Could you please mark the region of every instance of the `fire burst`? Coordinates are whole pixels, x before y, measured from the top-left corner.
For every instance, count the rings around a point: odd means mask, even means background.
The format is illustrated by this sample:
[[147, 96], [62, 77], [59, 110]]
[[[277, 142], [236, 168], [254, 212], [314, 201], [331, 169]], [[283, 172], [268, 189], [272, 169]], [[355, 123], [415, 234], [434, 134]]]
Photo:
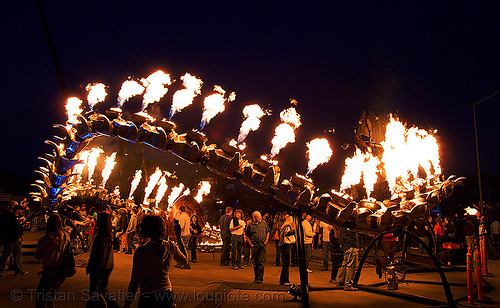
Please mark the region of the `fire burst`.
[[211, 120], [214, 117], [225, 110], [225, 102], [228, 101], [230, 102], [235, 100], [236, 94], [232, 91], [226, 99], [224, 96], [227, 92], [220, 87], [216, 85], [214, 88], [215, 93], [205, 98], [200, 129], [202, 130], [206, 124], [208, 124]]
[[288, 143], [295, 143], [295, 130], [301, 125], [300, 116], [296, 111], [294, 107], [290, 107], [280, 113], [280, 119], [284, 122], [276, 127], [275, 131], [275, 135], [271, 142], [272, 146], [270, 158], [274, 158]]
[[145, 193], [144, 197], [143, 204], [148, 205], [149, 203], [147, 200], [156, 186], [162, 176], [163, 173], [159, 167], [157, 167], [155, 173], [153, 173], [149, 179], [148, 183], [145, 189]]
[[328, 162], [333, 154], [327, 139], [323, 138], [317, 138], [306, 144], [309, 150], [307, 152], [309, 159], [307, 171], [306, 176], [307, 176], [320, 165]]
[[132, 199], [132, 197], [140, 182], [142, 178], [142, 170], [137, 170], [131, 183], [131, 187], [128, 199]]
[[439, 147], [434, 136], [430, 135], [427, 131], [413, 127], [408, 129], [401, 123], [392, 117], [386, 128], [385, 140], [381, 143], [383, 150], [381, 157], [373, 156], [371, 152], [362, 153], [358, 148], [354, 157], [346, 159], [346, 167], [339, 190], [344, 191], [350, 187], [358, 184], [363, 180], [368, 197], [372, 191], [379, 175], [383, 177], [387, 182], [392, 195], [395, 196], [403, 191], [416, 189], [425, 182], [431, 182], [438, 179], [441, 173], [439, 154]]
[[193, 103], [193, 100], [196, 96], [201, 94], [201, 87], [203, 83], [201, 79], [196, 78], [188, 73], [187, 72], [184, 76], [180, 77], [183, 82], [185, 89], [178, 90], [173, 94], [172, 104], [169, 115], [170, 120], [175, 114]]
[[118, 94], [118, 98], [117, 103], [118, 107], [121, 108], [125, 102], [134, 96], [140, 95], [144, 92], [145, 88], [135, 80], [127, 80], [125, 81], [124, 81]]
[[93, 179], [92, 178], [97, 164], [97, 160], [101, 153], [105, 153], [104, 152], [101, 148], [92, 148], [89, 155], [87, 162], [88, 171], [88, 175], [87, 184], [92, 184]]
[[240, 131], [238, 137], [238, 143], [242, 143], [248, 135], [250, 131], [256, 131], [259, 127], [261, 122], [260, 118], [266, 114], [258, 104], [253, 104], [245, 106], [242, 112], [245, 119], [241, 126]]
[[86, 87], [86, 91], [88, 92], [87, 101], [88, 101], [90, 110], [93, 110], [94, 106], [98, 103], [104, 101], [106, 96], [107, 96], [106, 87], [104, 84], [100, 83], [89, 83]]
[[198, 190], [197, 195], [193, 198], [199, 203], [201, 203], [203, 199], [203, 196], [210, 194], [211, 186], [209, 182], [210, 181], [201, 181], [198, 186]]
[[168, 188], [166, 176], [167, 176], [167, 173], [164, 173], [160, 180], [159, 179], [157, 193], [155, 199], [155, 206], [157, 209], [166, 192]]
[[110, 155], [111, 156], [106, 157], [105, 162], [105, 166], [102, 171], [102, 181], [100, 185], [101, 188], [105, 188], [106, 183], [116, 163], [116, 152], [115, 152]]
[[181, 194], [184, 189], [184, 184], [181, 183], [177, 186], [172, 188], [170, 195], [168, 197], [168, 206], [167, 211], [170, 212], [173, 205], [175, 201]]
[[164, 85], [170, 85], [171, 83], [170, 75], [165, 73], [159, 70], [153, 73], [145, 79], [141, 80], [143, 84], [146, 88], [143, 98], [142, 106], [141, 111], [145, 111], [149, 104], [159, 101], [169, 90]]
[[84, 109], [81, 109], [81, 104], [84, 102], [76, 97], [71, 97], [67, 99], [66, 107], [68, 119], [68, 123], [78, 123], [77, 115], [81, 115], [82, 110]]

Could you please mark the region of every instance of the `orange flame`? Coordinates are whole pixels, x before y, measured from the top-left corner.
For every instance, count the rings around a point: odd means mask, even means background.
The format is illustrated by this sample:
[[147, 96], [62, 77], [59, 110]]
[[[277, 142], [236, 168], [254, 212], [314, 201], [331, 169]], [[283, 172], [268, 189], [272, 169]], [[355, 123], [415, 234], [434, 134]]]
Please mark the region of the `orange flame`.
[[203, 129], [205, 125], [209, 123], [213, 117], [225, 110], [225, 103], [226, 101], [230, 102], [235, 100], [235, 93], [232, 91], [226, 99], [224, 96], [227, 92], [220, 87], [216, 85], [214, 88], [215, 93], [205, 98], [200, 129]]
[[201, 87], [203, 83], [201, 79], [196, 78], [188, 73], [187, 72], [184, 76], [180, 77], [183, 82], [185, 89], [178, 90], [174, 93], [169, 118], [170, 119], [178, 112], [179, 112], [186, 107], [192, 104], [194, 97], [201, 94]]
[[253, 104], [245, 106], [242, 112], [245, 119], [241, 126], [240, 131], [238, 137], [238, 143], [242, 143], [248, 135], [250, 131], [256, 131], [259, 127], [261, 122], [260, 118], [266, 114], [258, 104]]
[[131, 187], [128, 200], [129, 199], [132, 199], [132, 197], [140, 182], [142, 178], [142, 170], [136, 170], [134, 177], [131, 183]]
[[172, 188], [170, 195], [168, 197], [168, 206], [167, 211], [170, 212], [174, 202], [181, 194], [184, 189], [184, 184], [181, 183], [177, 186]]
[[146, 88], [143, 98], [142, 106], [141, 110], [143, 111], [147, 108], [149, 104], [159, 101], [169, 90], [164, 85], [170, 85], [171, 83], [170, 75], [165, 73], [159, 70], [153, 73], [145, 79], [141, 79], [142, 83]]
[[121, 108], [125, 102], [134, 96], [140, 95], [144, 92], [145, 88], [135, 80], [127, 80], [122, 83], [122, 84], [121, 88], [118, 94], [118, 98], [117, 105]]
[[[368, 197], [370, 195], [379, 176], [382, 176], [388, 182], [389, 188], [393, 197], [397, 196], [400, 192], [419, 188], [423, 183], [435, 180], [439, 181], [441, 170], [439, 158], [439, 147], [435, 138], [426, 131], [415, 127], [408, 129], [400, 122], [396, 120], [392, 117], [386, 128], [385, 140], [381, 144], [383, 148], [383, 152], [380, 159], [374, 156], [369, 152], [363, 153], [358, 148], [354, 157], [346, 159], [346, 167], [339, 190], [343, 191], [352, 186], [360, 183], [362, 178]], [[425, 174], [420, 174], [419, 169], [425, 171]]]
[[274, 158], [288, 143], [295, 143], [295, 130], [301, 125], [300, 116], [296, 111], [293, 106], [283, 111], [280, 114], [280, 118], [285, 123], [279, 124], [275, 129], [275, 135], [271, 142], [272, 146], [270, 158]]
[[156, 186], [160, 179], [162, 175], [162, 172], [160, 168], [158, 167], [157, 167], [155, 172], [150, 176], [148, 183], [145, 189], [145, 193], [144, 197], [143, 204], [148, 205], [149, 203], [147, 200]]
[[71, 178], [70, 183], [80, 183], [81, 181], [81, 175], [84, 169], [87, 164], [88, 158], [90, 154], [90, 150], [83, 150], [85, 151], [81, 151], [78, 157], [79, 162], [73, 167], [73, 172], [72, 170], [73, 175]]
[[310, 174], [314, 170], [321, 164], [328, 162], [333, 154], [333, 152], [326, 138], [317, 138], [312, 140], [306, 144], [308, 148], [307, 154], [309, 159], [307, 172], [306, 176]]
[[197, 195], [193, 198], [199, 203], [201, 203], [203, 199], [203, 195], [204, 196], [209, 194], [211, 190], [211, 186], [209, 181], [201, 181], [198, 185], [198, 190]]
[[68, 117], [68, 123], [79, 123], [77, 116], [80, 115], [83, 110], [83, 109], [80, 108], [83, 101], [76, 97], [71, 97], [67, 99], [66, 108], [67, 113]]
[[107, 96], [106, 87], [104, 84], [100, 83], [92, 83], [94, 84], [89, 83], [86, 87], [86, 91], [88, 92], [87, 99], [89, 106], [90, 110], [93, 110], [94, 106], [98, 103], [104, 101], [106, 96]]
[[116, 151], [109, 156], [105, 158], [105, 166], [102, 171], [102, 181], [100, 185], [101, 188], [105, 188], [106, 183], [113, 169], [116, 164]]
[[92, 179], [96, 165], [97, 165], [97, 160], [101, 153], [105, 153], [104, 152], [101, 148], [92, 148], [89, 155], [87, 162], [88, 172], [88, 177], [87, 184], [92, 184], [93, 179]]
[[167, 182], [166, 178], [167, 174], [166, 172], [161, 178], [158, 183], [158, 188], [157, 193], [155, 199], [155, 207], [158, 207], [166, 192], [168, 188]]

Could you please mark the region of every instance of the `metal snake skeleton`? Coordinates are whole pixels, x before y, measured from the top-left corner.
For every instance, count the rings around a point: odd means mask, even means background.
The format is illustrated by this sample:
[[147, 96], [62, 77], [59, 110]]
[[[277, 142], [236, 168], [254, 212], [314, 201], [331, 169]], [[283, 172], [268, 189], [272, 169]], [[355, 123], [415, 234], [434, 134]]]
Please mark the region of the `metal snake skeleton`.
[[94, 111], [78, 116], [78, 121], [64, 125], [54, 125], [62, 134], [46, 141], [54, 150], [40, 159], [47, 165], [36, 171], [42, 178], [33, 185], [40, 191], [32, 193], [33, 197], [41, 201], [43, 208], [48, 211], [58, 210], [63, 204], [62, 199], [74, 166], [79, 162], [78, 155], [94, 137], [103, 135], [110, 136], [133, 142], [140, 142], [162, 151], [169, 151], [189, 163], [204, 166], [213, 172], [229, 179], [238, 179], [246, 186], [260, 193], [272, 195], [279, 202], [301, 212], [308, 212], [313, 216], [331, 225], [346, 226], [358, 232], [379, 233], [408, 226], [412, 221], [438, 205], [442, 200], [451, 195], [455, 186], [461, 185], [464, 178], [450, 177], [443, 181], [437, 180], [420, 188], [418, 192], [412, 191], [406, 193], [405, 197], [393, 200], [356, 202], [331, 192], [316, 196], [314, 184], [307, 178], [297, 175], [280, 182], [280, 167], [260, 158], [253, 163], [243, 159], [244, 155], [238, 148], [225, 144], [220, 148], [206, 145], [208, 138], [201, 132], [194, 130], [181, 134], [177, 134], [175, 122], [163, 120], [152, 120], [138, 113], [131, 115], [130, 120], [123, 119], [120, 110], [107, 110], [106, 115]]

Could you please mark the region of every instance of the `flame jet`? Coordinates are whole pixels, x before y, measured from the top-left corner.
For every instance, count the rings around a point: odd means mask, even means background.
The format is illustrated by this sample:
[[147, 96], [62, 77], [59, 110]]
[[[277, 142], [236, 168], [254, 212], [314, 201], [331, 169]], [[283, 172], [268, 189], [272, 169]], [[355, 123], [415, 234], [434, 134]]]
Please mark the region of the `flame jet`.
[[261, 121], [260, 119], [266, 114], [258, 104], [253, 104], [245, 106], [242, 112], [245, 119], [240, 127], [240, 131], [238, 137], [238, 143], [241, 144], [246, 138], [250, 131], [255, 131], [259, 128]]
[[201, 87], [203, 83], [201, 79], [196, 78], [188, 73], [186, 73], [181, 79], [185, 88], [179, 90], [174, 93], [172, 101], [172, 105], [169, 114], [169, 119], [171, 119], [174, 115], [193, 103], [193, 100], [196, 96], [201, 94]]
[[156, 186], [162, 176], [163, 173], [159, 167], [157, 167], [155, 172], [151, 176], [149, 179], [147, 186], [145, 189], [145, 193], [144, 197], [143, 204], [148, 205], [149, 203], [147, 200]]
[[137, 170], [134, 175], [134, 177], [131, 183], [131, 187], [128, 199], [132, 199], [132, 197], [140, 182], [142, 178], [142, 170]]
[[171, 85], [172, 82], [169, 75], [160, 70], [158, 70], [146, 78], [141, 80], [143, 84], [146, 88], [143, 97], [142, 106], [141, 111], [145, 111], [149, 104], [157, 102], [168, 92], [168, 88], [165, 88], [165, 85]]
[[122, 83], [122, 84], [121, 88], [118, 94], [117, 105], [120, 109], [123, 106], [124, 102], [128, 101], [131, 97], [135, 96], [140, 95], [144, 92], [145, 88], [138, 82], [134, 80], [127, 80]]
[[89, 83], [86, 87], [86, 91], [88, 92], [87, 99], [87, 100], [89, 104], [89, 109], [93, 111], [93, 109], [97, 103], [102, 102], [104, 101], [106, 96], [107, 96], [106, 87], [104, 84], [100, 83]]
[[109, 178], [113, 169], [116, 164], [116, 151], [109, 156], [108, 155], [105, 159], [105, 166], [102, 171], [102, 181], [100, 185], [101, 188], [105, 188], [106, 183]]
[[271, 142], [272, 146], [270, 157], [271, 159], [275, 157], [288, 143], [295, 143], [295, 130], [301, 125], [300, 116], [296, 111], [293, 106], [283, 111], [280, 114], [281, 121], [284, 122], [276, 127], [275, 131], [275, 135]]
[[235, 100], [236, 94], [232, 91], [226, 99], [224, 96], [227, 92], [220, 87], [216, 85], [214, 88], [215, 93], [206, 97], [204, 101], [204, 105], [200, 127], [201, 131], [207, 123], [208, 124], [211, 120], [214, 117], [225, 110], [225, 103], [226, 101], [230, 102]]
[[328, 162], [333, 154], [327, 139], [323, 138], [317, 138], [312, 140], [306, 144], [308, 148], [307, 154], [309, 159], [307, 171], [306, 176], [308, 176], [313, 171], [320, 165]]

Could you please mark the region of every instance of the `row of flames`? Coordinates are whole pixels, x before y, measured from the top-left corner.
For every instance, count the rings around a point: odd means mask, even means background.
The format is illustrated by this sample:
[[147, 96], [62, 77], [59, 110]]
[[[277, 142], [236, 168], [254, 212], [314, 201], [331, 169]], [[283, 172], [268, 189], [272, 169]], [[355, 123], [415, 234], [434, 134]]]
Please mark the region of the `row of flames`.
[[[75, 165], [72, 178], [70, 180], [70, 184], [75, 185], [85, 184], [92, 185], [94, 180], [95, 168], [97, 165], [99, 155], [105, 152], [100, 148], [91, 148], [80, 153], [79, 159], [80, 163]], [[144, 193], [144, 198], [142, 204], [148, 205], [156, 187], [156, 194], [154, 197], [156, 208], [163, 199], [168, 189], [167, 178], [177, 179], [176, 176], [167, 171], [162, 171], [158, 166], [154, 173], [149, 177]], [[102, 180], [99, 186], [101, 188], [105, 188], [107, 182], [116, 164], [116, 151], [109, 156], [105, 157], [105, 165], [101, 172], [101, 176]], [[168, 206], [167, 210], [170, 211], [172, 206], [177, 198], [184, 195], [188, 195], [192, 192], [182, 183], [171, 188], [171, 192], [168, 196], [167, 201]], [[211, 190], [211, 184], [207, 181], [201, 181], [197, 187], [197, 192], [194, 198], [197, 202], [201, 202], [204, 196], [209, 194]], [[142, 170], [136, 170], [131, 185], [128, 199], [132, 199], [135, 192], [142, 179]], [[87, 182], [82, 184], [82, 173], [87, 167]], [[117, 186], [113, 192], [119, 196], [119, 187]]]
[[[141, 114], [151, 121], [156, 120], [147, 113], [147, 108], [150, 104], [159, 102], [168, 91], [168, 86], [175, 82], [169, 75], [160, 70], [147, 77], [136, 80], [131, 78], [123, 82], [118, 94], [117, 107], [121, 109], [125, 103], [134, 96], [143, 95]], [[280, 112], [281, 123], [275, 129], [275, 134], [271, 142], [272, 146], [269, 154], [261, 157], [274, 163], [273, 158], [289, 143], [295, 143], [295, 132], [301, 125], [300, 116], [292, 105], [291, 107]], [[180, 78], [183, 83], [184, 89], [177, 90], [173, 95], [169, 116], [169, 120], [177, 113], [193, 103], [194, 98], [201, 94], [202, 80], [187, 73]], [[262, 116], [272, 114], [257, 104], [251, 104], [244, 107], [242, 111], [244, 120], [241, 125], [237, 139], [230, 140], [230, 144], [239, 147], [242, 151], [246, 146], [244, 141], [251, 131], [256, 131], [260, 126]], [[236, 95], [233, 91], [227, 95], [222, 87], [215, 85], [211, 94], [204, 98], [202, 116], [200, 130], [218, 114], [225, 110], [225, 103], [235, 101]], [[306, 154], [309, 158], [307, 170], [307, 176], [319, 165], [328, 162], [333, 152], [326, 138], [318, 138], [308, 142], [308, 150]], [[104, 102], [107, 95], [106, 86], [101, 83], [93, 83], [87, 85], [86, 89], [88, 93], [87, 98], [89, 109], [93, 110], [98, 103]], [[78, 122], [77, 116], [83, 112], [82, 106], [83, 101], [76, 97], [70, 97], [67, 102], [66, 107], [68, 118], [68, 123], [74, 123]]]
[[[374, 156], [368, 148], [365, 152], [357, 149], [353, 157], [346, 158], [345, 169], [339, 189], [341, 193], [347, 193], [351, 187], [362, 183], [369, 199], [374, 190], [375, 184], [382, 179], [387, 182], [393, 197], [404, 191], [417, 189], [426, 182], [430, 183], [438, 178], [441, 174], [438, 145], [435, 137], [427, 131], [414, 127], [408, 128], [392, 116], [386, 128], [385, 141], [382, 142], [383, 152], [381, 156]], [[159, 102], [168, 90], [167, 86], [175, 82], [170, 75], [158, 70], [148, 77], [137, 80], [130, 78], [123, 83], [118, 94], [117, 105], [120, 109], [132, 96], [143, 95], [141, 114], [152, 118], [147, 112], [147, 108], [150, 104]], [[275, 134], [271, 142], [272, 146], [270, 153], [260, 157], [277, 165], [274, 159], [287, 144], [295, 142], [295, 132], [301, 125], [300, 117], [293, 105], [297, 101], [292, 101], [292, 106], [280, 113], [281, 122], [275, 129]], [[181, 78], [184, 88], [174, 93], [169, 115], [169, 119], [193, 103], [193, 99], [201, 94], [202, 80], [187, 73]], [[243, 121], [236, 141], [232, 140], [230, 144], [239, 147], [242, 151], [246, 146], [244, 141], [250, 131], [255, 131], [259, 128], [263, 115], [271, 115], [256, 103], [243, 107]], [[212, 93], [204, 98], [201, 129], [214, 117], [225, 110], [224, 103], [235, 100], [235, 92], [228, 94], [219, 86], [215, 86]], [[307, 143], [308, 166], [306, 176], [310, 175], [318, 166], [329, 161], [333, 153], [326, 138], [316, 138]], [[159, 186], [156, 200], [161, 199], [166, 190], [166, 178], [171, 175], [158, 169], [149, 179], [145, 194], [145, 202], [155, 187]], [[92, 111], [96, 104], [104, 101], [107, 95], [105, 85], [101, 83], [87, 85], [89, 107]], [[82, 100], [72, 96], [67, 103], [68, 124], [74, 122], [82, 111]], [[81, 153], [80, 160], [86, 161], [91, 175], [95, 166], [93, 158], [103, 152], [99, 148]], [[142, 171], [138, 170], [132, 182], [131, 197], [140, 180]], [[107, 177], [103, 174], [101, 186], [104, 186], [112, 168], [106, 166]], [[106, 158], [106, 164], [114, 164], [115, 152]], [[180, 194], [185, 189], [182, 184], [174, 190]]]

